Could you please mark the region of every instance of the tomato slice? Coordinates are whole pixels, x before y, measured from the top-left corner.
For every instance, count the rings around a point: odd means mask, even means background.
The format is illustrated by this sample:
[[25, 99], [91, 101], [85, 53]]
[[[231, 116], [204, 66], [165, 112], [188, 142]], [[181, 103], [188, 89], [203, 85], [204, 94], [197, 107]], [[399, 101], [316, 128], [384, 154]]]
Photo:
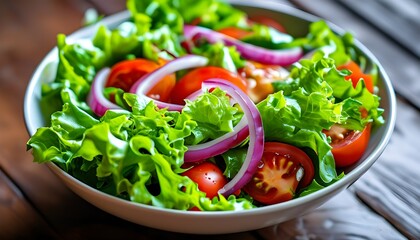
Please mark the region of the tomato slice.
[[252, 34], [252, 32], [242, 29], [235, 27], [228, 27], [218, 30], [218, 32], [226, 35], [236, 39], [241, 39], [251, 34]]
[[331, 137], [332, 141], [331, 145], [332, 147], [332, 153], [334, 157], [335, 161], [336, 167], [344, 167], [349, 166], [360, 160], [366, 149], [369, 141], [371, 129], [371, 124], [368, 124], [363, 131], [359, 131], [349, 130], [342, 127], [338, 125], [333, 125], [330, 130], [324, 131], [326, 135]]
[[298, 187], [305, 187], [310, 184], [314, 177], [314, 167], [311, 159], [300, 149], [292, 145], [276, 142], [266, 142], [264, 145], [264, 152], [259, 166], [257, 171], [252, 178], [243, 189], [246, 192], [258, 202], [269, 205], [290, 200], [293, 198]]
[[193, 181], [197, 184], [200, 191], [205, 192], [207, 197], [211, 199], [216, 196], [218, 196], [218, 192], [227, 182], [226, 178], [224, 177], [223, 173], [218, 166], [210, 162], [206, 161], [196, 165], [181, 174], [181, 175], [189, 177]]
[[367, 89], [372, 93], [374, 92], [374, 86], [372, 78], [372, 76], [367, 74], [363, 73], [359, 66], [353, 61], [350, 61], [345, 64], [337, 67], [338, 70], [341, 70], [346, 69], [352, 72], [351, 73], [351, 74], [345, 77], [346, 80], [351, 80], [354, 88], [357, 84], [360, 80], [360, 79], [364, 79], [365, 84]]
[[[110, 75], [107, 80], [106, 87], [113, 87], [120, 88], [127, 92], [128, 92], [133, 84], [143, 76], [148, 73], [153, 71], [164, 65], [167, 61], [160, 59], [158, 63], [147, 59], [134, 59], [132, 60], [126, 60], [116, 63], [111, 69]], [[171, 74], [163, 78], [157, 85], [153, 87], [147, 95], [150, 97], [163, 101], [167, 101], [169, 99], [170, 93], [175, 84], [175, 75]]]
[[207, 67], [196, 68], [189, 72], [180, 79], [176, 84], [172, 91], [171, 98], [171, 102], [178, 104], [184, 104], [184, 99], [201, 88], [201, 85], [204, 80], [212, 78], [220, 78], [226, 80], [230, 82], [245, 92], [247, 91], [246, 83], [239, 75], [223, 68], [212, 66], [205, 66]]

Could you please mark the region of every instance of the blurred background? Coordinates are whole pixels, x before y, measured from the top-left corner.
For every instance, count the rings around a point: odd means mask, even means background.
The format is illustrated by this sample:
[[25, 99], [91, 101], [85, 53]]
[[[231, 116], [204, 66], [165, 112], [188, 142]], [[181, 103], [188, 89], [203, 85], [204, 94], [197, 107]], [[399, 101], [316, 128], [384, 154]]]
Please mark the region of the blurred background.
[[[351, 33], [373, 52], [388, 73], [398, 96], [398, 110], [397, 125], [389, 145], [373, 168], [350, 188], [313, 213], [279, 225], [257, 231], [220, 236], [219, 239], [308, 239], [343, 238], [420, 239], [420, 186], [419, 175], [420, 160], [418, 155], [420, 128], [420, 0], [373, 0], [369, 1], [357, 0], [319, 1], [299, 0], [270, 0], [299, 8], [329, 21]], [[125, 0], [39, 0], [35, 1], [17, 0], [0, 0], [0, 239], [45, 238], [61, 239], [110, 238], [114, 236], [150, 239], [171, 237], [177, 239], [192, 238], [187, 235], [167, 233], [135, 225], [98, 210], [71, 192], [44, 166], [32, 163], [32, 155], [25, 150], [28, 137], [23, 119], [23, 100], [27, 84], [38, 63], [55, 46], [57, 33], [69, 34], [83, 26], [83, 20], [88, 9], [95, 9], [98, 14], [106, 16], [125, 9]]]

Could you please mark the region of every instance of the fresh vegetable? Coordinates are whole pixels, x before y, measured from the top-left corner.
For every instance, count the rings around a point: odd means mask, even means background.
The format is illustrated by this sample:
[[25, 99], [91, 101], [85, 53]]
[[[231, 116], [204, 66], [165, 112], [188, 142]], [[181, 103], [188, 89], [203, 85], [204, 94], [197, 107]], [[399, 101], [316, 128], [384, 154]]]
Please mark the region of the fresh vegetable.
[[[161, 82], [166, 76], [174, 73], [174, 72], [186, 69], [203, 66], [207, 64], [208, 60], [204, 57], [192, 55], [185, 55], [185, 56], [178, 58], [155, 70], [149, 73], [144, 75], [133, 84], [130, 89], [130, 92], [134, 93], [147, 99], [146, 95], [152, 91], [156, 88], [160, 88], [160, 86], [165, 84]], [[171, 104], [155, 99], [155, 103], [160, 107], [166, 107], [171, 110], [181, 111], [182, 107], [176, 104]], [[170, 88], [171, 92], [176, 91], [176, 87], [175, 89]]]
[[235, 27], [227, 27], [222, 29], [221, 29], [216, 32], [218, 32], [228, 36], [232, 38], [239, 39], [241, 39], [253, 33], [250, 32], [250, 31], [242, 29]]
[[207, 66], [205, 67], [201, 67], [194, 69], [186, 74], [179, 80], [177, 82], [172, 92], [171, 99], [172, 102], [178, 104], [184, 104], [184, 100], [190, 95], [195, 92], [201, 89], [201, 85], [204, 80], [212, 78], [218, 78], [223, 79], [229, 81], [246, 93], [247, 89], [245, 80], [241, 78], [238, 74], [227, 70], [223, 68], [211, 66]]
[[226, 91], [228, 95], [232, 97], [237, 102], [241, 108], [247, 121], [249, 130], [249, 140], [246, 158], [244, 159], [243, 163], [238, 172], [223, 188], [219, 190], [219, 193], [228, 196], [243, 187], [250, 179], [256, 170], [256, 168], [258, 161], [262, 156], [264, 139], [264, 134], [262, 126], [261, 117], [255, 105], [246, 94], [226, 80], [214, 79], [203, 81], [203, 86], [209, 89], [218, 87]]
[[184, 34], [187, 40], [191, 41], [199, 39], [204, 39], [211, 43], [223, 42], [226, 46], [235, 46], [240, 53], [242, 57], [249, 60], [253, 60], [265, 64], [269, 64], [285, 66], [289, 65], [295, 62], [301, 58], [303, 54], [302, 48], [298, 47], [284, 49], [280, 49], [274, 50], [261, 47], [244, 42], [238, 40], [223, 34], [216, 32], [212, 30], [197, 26], [189, 25], [184, 25]]
[[99, 116], [103, 116], [106, 111], [110, 109], [121, 109], [121, 107], [112, 102], [104, 96], [104, 95], [103, 91], [106, 83], [107, 77], [109, 74], [110, 70], [109, 68], [105, 68], [100, 71], [97, 74], [93, 82], [91, 87], [91, 91], [89, 93], [86, 101], [89, 106], [95, 114]]
[[314, 176], [314, 167], [311, 159], [300, 149], [291, 145], [275, 142], [266, 142], [264, 145], [264, 152], [257, 171], [252, 178], [244, 188], [245, 191], [253, 198], [259, 202], [265, 204], [273, 204], [290, 200], [294, 197], [298, 188], [304, 188], [310, 184]]
[[[151, 72], [159, 68], [164, 65], [167, 61], [161, 59], [157, 62], [145, 59], [134, 59], [132, 60], [127, 60], [119, 62], [112, 67], [105, 87], [113, 87], [120, 88], [126, 92], [128, 92], [135, 82], [136, 82], [146, 74]], [[175, 84], [175, 78], [174, 74], [172, 74], [163, 77], [147, 94], [149, 96], [155, 99], [162, 101], [168, 101], [171, 91]]]
[[350, 80], [352, 83], [354, 88], [356, 88], [356, 87], [359, 82], [359, 81], [363, 80], [366, 87], [369, 91], [369, 92], [373, 93], [374, 91], [374, 87], [372, 78], [370, 75], [363, 73], [359, 66], [353, 61], [349, 60], [346, 64], [338, 66], [337, 69], [341, 70], [345, 69], [350, 71], [350, 74], [346, 76], [345, 77], [346, 80]]
[[[166, 208], [185, 210], [218, 211], [249, 209], [305, 196], [333, 184], [344, 176], [343, 167], [358, 161], [365, 151], [371, 131], [384, 122], [377, 93], [375, 66], [358, 51], [350, 34], [336, 35], [323, 20], [312, 23], [306, 36], [295, 38], [286, 33], [270, 19], [250, 19], [246, 13], [218, 0], [183, 1], [163, 0], [127, 0], [127, 7], [131, 14], [129, 19], [112, 29], [101, 25], [93, 39], [68, 44], [64, 35], [58, 35], [58, 66], [55, 81], [43, 85], [41, 103], [49, 122], [32, 136], [26, 145], [31, 149], [36, 163], [52, 162], [76, 178], [94, 188], [112, 195], [135, 202]], [[217, 172], [218, 184], [203, 188], [203, 179], [195, 177], [200, 165], [207, 172]]]
[[218, 166], [210, 162], [204, 162], [199, 164], [192, 167], [186, 171], [181, 174], [183, 176], [187, 176], [196, 183], [197, 183], [198, 187], [201, 191], [205, 192], [207, 197], [211, 199], [218, 196], [218, 191], [228, 182], [223, 174], [223, 173]]
[[334, 157], [335, 163], [337, 167], [346, 167], [351, 165], [359, 161], [367, 148], [370, 136], [371, 128], [371, 124], [368, 124], [362, 131], [350, 130], [343, 128], [338, 125], [333, 125], [328, 131], [324, 131], [325, 134], [331, 138], [332, 153]]

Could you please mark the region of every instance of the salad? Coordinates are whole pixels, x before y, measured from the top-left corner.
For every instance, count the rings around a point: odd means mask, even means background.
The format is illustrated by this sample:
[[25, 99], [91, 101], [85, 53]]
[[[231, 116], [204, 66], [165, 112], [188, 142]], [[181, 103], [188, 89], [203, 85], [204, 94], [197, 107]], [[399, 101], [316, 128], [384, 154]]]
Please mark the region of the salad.
[[207, 211], [244, 210], [284, 202], [310, 194], [330, 185], [344, 177], [344, 169], [360, 160], [368, 144], [370, 132], [384, 122], [377, 92], [377, 69], [355, 48], [352, 34], [336, 35], [323, 20], [311, 23], [308, 35], [294, 38], [281, 23], [262, 16], [251, 17], [226, 2], [218, 0], [128, 0], [129, 19], [112, 30], [97, 21], [98, 28], [93, 38], [83, 42], [68, 43], [66, 36], [61, 34], [57, 36], [58, 58], [57, 72], [54, 82], [43, 84], [40, 105], [48, 121], [47, 126], [39, 128], [26, 144], [34, 156], [34, 161], [39, 163], [52, 162], [87, 185], [109, 194], [131, 201], [171, 209]]

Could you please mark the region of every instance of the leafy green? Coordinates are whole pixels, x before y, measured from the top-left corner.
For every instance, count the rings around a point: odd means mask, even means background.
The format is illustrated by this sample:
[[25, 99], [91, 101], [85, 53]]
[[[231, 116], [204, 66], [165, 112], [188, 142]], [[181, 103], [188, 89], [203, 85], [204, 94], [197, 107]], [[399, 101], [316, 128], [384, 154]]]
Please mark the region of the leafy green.
[[133, 18], [135, 19], [139, 17], [139, 15], [147, 15], [150, 19], [150, 25], [151, 29], [159, 29], [164, 26], [168, 26], [174, 33], [178, 34], [182, 33], [183, 25], [184, 21], [182, 15], [175, 9], [169, 5], [169, 1], [161, 0], [160, 1], [154, 0], [127, 0], [127, 8], [131, 13]]
[[[351, 59], [357, 61], [364, 71], [370, 69], [376, 82], [377, 68], [367, 61], [355, 48], [352, 35], [347, 33], [341, 36], [333, 32], [323, 20], [311, 24], [309, 34], [303, 38], [295, 39], [272, 28], [258, 24], [249, 24], [246, 14], [225, 2], [216, 0], [184, 0], [127, 0], [127, 7], [131, 14], [131, 18], [112, 29], [100, 25], [92, 40], [73, 43], [61, 34], [57, 36], [58, 54], [58, 65], [54, 82], [42, 85], [42, 98], [40, 104], [49, 121], [48, 127], [39, 128], [27, 143], [27, 148], [32, 150], [35, 162], [51, 162], [92, 187], [127, 200], [167, 208], [187, 210], [194, 206], [202, 210], [241, 210], [255, 207], [245, 192], [238, 198], [232, 195], [226, 198], [221, 195], [212, 199], [206, 198], [193, 181], [181, 175], [186, 145], [196, 144], [217, 138], [231, 131], [244, 114], [237, 105], [232, 106], [226, 93], [217, 88], [211, 92], [206, 92], [195, 100], [187, 102], [182, 112], [173, 112], [157, 108], [154, 103], [116, 88], [107, 88], [103, 94], [113, 97], [125, 110], [108, 111], [99, 119], [85, 102], [92, 82], [98, 70], [125, 59], [144, 58], [155, 60], [162, 58], [170, 60], [186, 53], [181, 44], [184, 23], [193, 23], [216, 30], [233, 26], [253, 32], [242, 40], [249, 43], [273, 49], [298, 46], [314, 53], [312, 59], [304, 59], [291, 66], [289, 79], [272, 83], [276, 91], [257, 105], [262, 118], [266, 141], [277, 141], [291, 144], [304, 150], [314, 162], [315, 178], [311, 184], [300, 192], [300, 196], [307, 195], [339, 180], [344, 174], [337, 174], [328, 138], [321, 132], [337, 123], [349, 129], [362, 130], [369, 122], [383, 124], [382, 110], [379, 106], [380, 98], [366, 89], [364, 81], [360, 80], [355, 88], [344, 78], [350, 71], [335, 68]], [[245, 66], [245, 62], [235, 48], [226, 46], [221, 43], [211, 44], [205, 43], [193, 47], [193, 53], [207, 57], [210, 65], [222, 67], [235, 72]], [[224, 175], [231, 179], [237, 174], [246, 156], [248, 141], [222, 154], [225, 166]], [[365, 109], [368, 116], [362, 116], [360, 109]], [[215, 156], [214, 161], [222, 160]]]
[[104, 56], [103, 52], [99, 49], [87, 43], [83, 44], [83, 42], [70, 44], [67, 44], [65, 35], [59, 34], [57, 38], [58, 55], [59, 59], [54, 87], [48, 87], [44, 86], [42, 89], [42, 95], [50, 98], [59, 97], [59, 90], [68, 87], [75, 93], [80, 102], [84, 101], [90, 89], [90, 85], [96, 74], [96, 69], [102, 65]]
[[213, 44], [201, 44], [193, 48], [192, 51], [193, 54], [199, 55], [207, 57], [209, 61], [208, 65], [213, 66], [221, 67], [230, 71], [235, 72], [239, 69], [245, 66], [245, 60], [242, 59], [239, 52], [237, 51], [235, 47], [228, 47], [221, 43], [217, 43]]
[[139, 13], [145, 14], [152, 19], [152, 26], [158, 28], [164, 25], [168, 25], [175, 33], [182, 33], [182, 24], [186, 23], [190, 24], [194, 24], [215, 30], [218, 30], [229, 27], [234, 27], [250, 31], [250, 35], [245, 37], [241, 40], [248, 43], [272, 49], [279, 49], [288, 47], [294, 38], [291, 35], [280, 32], [276, 29], [260, 24], [250, 24], [246, 13], [234, 7], [226, 2], [217, 0], [200, 0], [202, 1], [188, 0], [181, 1], [175, 0], [129, 0], [127, 5], [131, 12], [135, 15]]
[[[334, 163], [334, 159], [326, 157], [331, 148], [326, 137], [321, 131], [324, 126], [331, 126], [340, 115], [335, 112], [341, 107], [332, 103], [317, 93], [303, 94], [302, 90], [297, 90], [291, 97], [285, 96], [281, 91], [268, 96], [264, 101], [260, 102], [257, 106], [262, 118], [265, 136], [266, 141], [277, 141], [287, 143], [302, 148], [308, 148], [315, 152], [317, 157], [316, 164], [319, 170], [318, 176], [326, 185], [337, 177]], [[299, 98], [293, 100], [293, 96], [298, 96]]]
[[278, 30], [268, 26], [260, 24], [254, 24], [249, 27], [250, 34], [242, 38], [241, 37], [241, 41], [249, 43], [258, 46], [264, 47], [270, 49], [279, 49], [288, 48], [290, 43], [293, 41], [293, 37], [288, 34], [280, 32]]
[[[226, 199], [220, 197], [220, 201], [205, 199], [205, 193], [199, 191], [196, 184], [187, 177], [181, 176], [184, 152], [188, 149], [184, 144], [184, 140], [198, 124], [186, 114], [172, 113], [164, 109], [159, 109], [151, 102], [145, 104], [134, 95], [125, 94], [125, 98], [132, 111], [108, 111], [99, 121], [77, 106], [74, 93], [69, 89], [65, 89], [61, 94], [66, 95], [63, 110], [52, 114], [51, 126], [40, 128], [28, 142], [28, 148], [32, 148], [35, 162], [43, 162], [52, 161], [71, 174], [78, 176], [80, 180], [99, 189], [136, 202], [167, 208], [186, 209], [196, 206], [202, 209], [219, 210], [251, 208], [252, 204], [242, 199], [231, 198]], [[95, 171], [96, 181], [88, 173]], [[221, 119], [220, 124], [226, 124]]]
[[217, 88], [210, 93], [207, 92], [197, 98], [196, 100], [192, 101], [186, 100], [186, 104], [182, 111], [183, 114], [188, 116], [193, 120], [197, 122], [197, 127], [192, 130], [192, 135], [186, 139], [188, 145], [194, 145], [212, 139], [216, 139], [224, 134], [232, 131], [234, 125], [242, 115], [237, 116], [238, 110], [236, 107], [231, 106], [229, 99], [225, 92]]
[[222, 154], [222, 157], [224, 161], [226, 166], [225, 170], [223, 174], [228, 178], [230, 179], [234, 177], [239, 171], [242, 165], [245, 160], [247, 153], [247, 147], [235, 147], [237, 148], [233, 148]]

